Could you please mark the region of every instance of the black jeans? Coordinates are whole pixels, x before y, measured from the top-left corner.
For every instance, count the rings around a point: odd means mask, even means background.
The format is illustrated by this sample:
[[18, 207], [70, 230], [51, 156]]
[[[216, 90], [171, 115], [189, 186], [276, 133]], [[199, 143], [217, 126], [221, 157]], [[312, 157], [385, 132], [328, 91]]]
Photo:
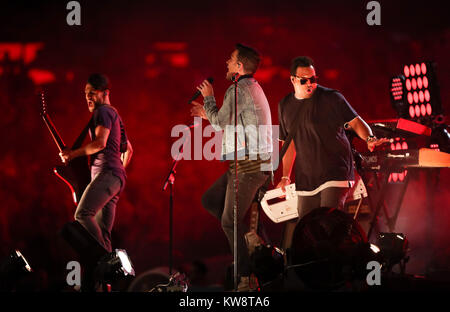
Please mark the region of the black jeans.
[[[235, 177], [233, 172], [228, 170], [202, 195], [202, 206], [207, 210], [221, 222], [222, 228], [229, 242], [232, 253], [234, 252], [234, 224], [233, 220], [235, 183], [234, 182]], [[258, 172], [254, 173], [238, 173], [238, 224], [237, 243], [238, 259], [237, 264], [239, 276], [249, 276], [249, 254], [244, 235], [248, 232], [248, 225], [243, 222], [247, 212], [254, 198], [257, 191], [265, 182], [269, 175], [263, 172]]]
[[119, 191], [121, 187], [121, 180], [110, 171], [99, 172], [89, 184], [83, 194], [75, 213], [75, 218], [98, 242], [107, 252], [112, 252], [111, 239], [111, 233], [114, 222], [116, 206], [119, 199]]

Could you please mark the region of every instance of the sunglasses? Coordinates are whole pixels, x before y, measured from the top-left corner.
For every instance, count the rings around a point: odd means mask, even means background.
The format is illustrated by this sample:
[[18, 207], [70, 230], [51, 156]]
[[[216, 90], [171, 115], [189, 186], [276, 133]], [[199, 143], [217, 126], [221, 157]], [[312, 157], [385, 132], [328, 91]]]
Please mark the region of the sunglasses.
[[318, 76], [314, 76], [307, 78], [302, 78], [297, 76], [293, 76], [298, 79], [299, 79], [301, 85], [307, 84], [305, 83], [309, 80], [311, 84], [316, 83], [318, 80]]

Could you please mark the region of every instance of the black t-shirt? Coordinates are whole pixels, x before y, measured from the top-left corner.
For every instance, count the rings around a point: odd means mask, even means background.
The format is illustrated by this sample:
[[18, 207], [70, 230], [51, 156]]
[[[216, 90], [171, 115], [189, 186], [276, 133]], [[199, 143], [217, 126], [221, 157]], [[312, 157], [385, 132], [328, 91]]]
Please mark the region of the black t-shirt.
[[121, 119], [116, 109], [109, 105], [102, 105], [94, 110], [89, 130], [92, 141], [95, 140], [95, 128], [100, 125], [110, 130], [109, 136], [106, 145], [104, 149], [92, 155], [91, 156], [91, 174], [92, 178], [98, 173], [103, 170], [112, 170], [113, 174], [120, 178], [122, 183], [122, 189], [124, 186], [126, 178], [126, 173], [120, 158], [121, 154], [121, 142], [127, 141], [126, 136]]
[[[318, 85], [312, 97], [308, 99], [299, 100], [294, 97], [294, 93], [290, 93], [280, 101], [278, 109], [280, 128], [280, 140], [285, 141], [291, 131], [295, 131], [293, 140], [296, 148], [295, 171], [296, 191], [312, 191], [327, 181], [354, 181], [353, 158], [351, 151], [351, 146], [345, 134], [344, 124], [355, 118], [357, 114], [341, 93], [335, 90], [326, 88]], [[297, 125], [293, 125], [296, 119], [296, 114], [300, 114]]]

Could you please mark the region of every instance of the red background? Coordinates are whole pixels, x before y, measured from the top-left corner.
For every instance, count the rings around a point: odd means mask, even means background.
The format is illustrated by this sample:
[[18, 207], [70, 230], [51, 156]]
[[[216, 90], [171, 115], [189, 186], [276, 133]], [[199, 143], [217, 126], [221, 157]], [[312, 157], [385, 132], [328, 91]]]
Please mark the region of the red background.
[[[47, 283], [35, 287], [46, 288], [64, 279], [67, 249], [57, 233], [64, 224], [72, 220], [74, 209], [68, 188], [52, 172], [51, 167], [60, 162], [57, 150], [39, 115], [40, 106], [36, 91], [46, 89], [49, 114], [67, 145], [73, 142], [89, 118], [84, 96], [85, 81], [91, 72], [101, 72], [108, 75], [112, 83], [111, 102], [120, 111], [135, 153], [128, 171], [128, 182], [119, 202], [113, 236], [113, 247], [126, 249], [139, 273], [154, 267], [168, 265], [169, 221], [169, 191], [163, 192], [162, 187], [171, 165], [170, 147], [175, 140], [169, 135], [174, 125], [191, 123], [187, 101], [204, 78], [214, 76], [214, 91], [219, 104], [229, 83], [225, 80], [226, 62], [237, 41], [257, 48], [263, 56], [261, 67], [256, 76], [266, 93], [272, 112], [273, 123], [277, 124], [277, 103], [291, 88], [288, 69], [292, 57], [309, 54], [314, 60], [321, 84], [340, 90], [364, 120], [395, 118], [396, 114], [389, 103], [389, 77], [401, 73], [404, 64], [429, 60], [436, 61], [444, 111], [448, 111], [450, 65], [448, 61], [450, 30], [446, 12], [438, 1], [381, 1], [381, 26], [367, 26], [367, 1], [317, 1], [313, 4], [299, 1], [228, 1], [172, 2], [165, 4], [123, 1], [80, 1], [82, 26], [67, 26], [65, 2], [11, 2], [0, 4], [0, 120], [2, 148], [0, 154], [0, 197], [2, 201], [0, 212], [0, 256], [5, 256], [14, 248], [20, 248]], [[229, 255], [227, 243], [218, 222], [201, 207], [200, 196], [226, 168], [223, 163], [191, 160], [179, 162], [174, 190], [174, 265], [179, 266], [200, 258], [206, 262]], [[424, 174], [410, 182], [395, 230], [406, 234], [411, 243], [411, 257], [408, 272], [422, 274], [437, 251], [443, 260], [449, 245], [448, 169], [442, 169], [435, 205], [432, 212], [426, 209], [425, 185], [428, 181]], [[282, 226], [271, 223], [263, 216], [272, 240], [278, 245]]]

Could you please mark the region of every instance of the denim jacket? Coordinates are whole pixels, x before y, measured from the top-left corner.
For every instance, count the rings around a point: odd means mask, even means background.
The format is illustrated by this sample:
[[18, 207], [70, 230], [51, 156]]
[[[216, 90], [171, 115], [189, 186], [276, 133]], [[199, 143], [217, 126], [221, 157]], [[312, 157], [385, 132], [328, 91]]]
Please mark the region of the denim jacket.
[[[237, 126], [238, 138], [237, 142], [238, 160], [243, 159], [246, 155], [251, 159], [270, 159], [273, 150], [272, 137], [272, 125], [270, 108], [266, 97], [261, 87], [253, 77], [243, 76], [238, 81], [238, 115]], [[223, 130], [222, 145], [222, 160], [230, 160], [234, 159], [235, 134], [234, 128], [235, 122], [235, 84], [232, 84], [227, 90], [225, 94], [222, 106], [218, 109], [214, 96], [208, 96], [204, 98], [204, 106], [206, 115], [209, 121], [216, 131]]]

